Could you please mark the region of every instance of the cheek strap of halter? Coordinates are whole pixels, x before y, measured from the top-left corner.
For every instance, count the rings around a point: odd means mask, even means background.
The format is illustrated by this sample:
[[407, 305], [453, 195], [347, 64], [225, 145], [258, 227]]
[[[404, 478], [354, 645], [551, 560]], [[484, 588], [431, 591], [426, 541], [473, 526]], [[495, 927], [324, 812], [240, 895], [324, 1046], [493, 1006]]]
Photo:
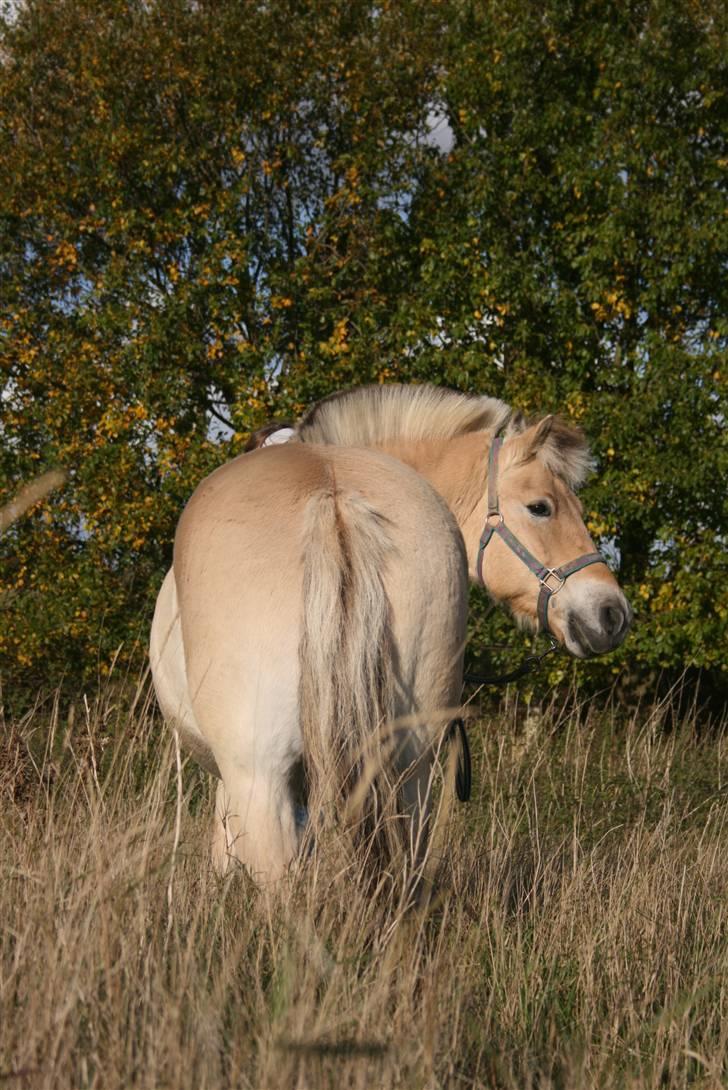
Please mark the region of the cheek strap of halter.
[[488, 480], [488, 509], [485, 525], [480, 540], [477, 561], [477, 573], [479, 581], [485, 586], [483, 575], [483, 562], [484, 552], [494, 533], [498, 534], [509, 547], [539, 580], [540, 588], [537, 606], [537, 613], [540, 631], [551, 635], [548, 620], [548, 609], [551, 597], [560, 590], [569, 576], [593, 563], [606, 563], [599, 552], [585, 554], [555, 569], [549, 568], [536, 559], [533, 555], [506, 526], [498, 504], [497, 481], [498, 455], [503, 442], [501, 436], [496, 436], [491, 445], [489, 457]]

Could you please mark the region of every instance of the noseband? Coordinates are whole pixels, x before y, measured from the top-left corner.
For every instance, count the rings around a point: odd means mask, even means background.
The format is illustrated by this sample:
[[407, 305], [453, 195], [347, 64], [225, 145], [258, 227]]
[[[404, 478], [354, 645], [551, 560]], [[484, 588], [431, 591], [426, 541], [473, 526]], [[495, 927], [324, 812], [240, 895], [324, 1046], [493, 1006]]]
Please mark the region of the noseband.
[[506, 526], [498, 503], [497, 480], [498, 454], [504, 440], [498, 435], [493, 441], [490, 449], [488, 477], [488, 510], [485, 526], [480, 539], [477, 561], [477, 573], [479, 581], [485, 586], [482, 572], [484, 552], [494, 533], [498, 534], [509, 547], [539, 580], [540, 588], [537, 606], [537, 613], [540, 631], [552, 636], [548, 621], [549, 600], [561, 590], [569, 576], [592, 564], [606, 562], [599, 552], [585, 554], [557, 568], [550, 568], [540, 563]]

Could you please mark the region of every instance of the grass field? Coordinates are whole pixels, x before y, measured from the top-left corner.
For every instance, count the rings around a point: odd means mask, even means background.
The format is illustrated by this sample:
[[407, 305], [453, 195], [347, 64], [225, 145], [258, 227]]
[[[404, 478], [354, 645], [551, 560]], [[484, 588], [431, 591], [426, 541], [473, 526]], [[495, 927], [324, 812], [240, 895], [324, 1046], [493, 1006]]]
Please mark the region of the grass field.
[[471, 726], [475, 781], [472, 803], [454, 810], [436, 896], [428, 911], [404, 911], [395, 881], [373, 893], [355, 871], [314, 861], [302, 868], [277, 900], [261, 895], [243, 873], [216, 878], [207, 858], [213, 792], [207, 778], [179, 760], [173, 740], [154, 715], [147, 689], [140, 688], [133, 700], [103, 692], [68, 715], [44, 704], [20, 722], [3, 724], [0, 772], [0, 1086], [28, 1088], [262, 1088], [611, 1087], [720, 1087], [728, 1078], [728, 750], [719, 725], [699, 730], [691, 714], [677, 721], [668, 703], [619, 716], [608, 700], [526, 712], [513, 696]]

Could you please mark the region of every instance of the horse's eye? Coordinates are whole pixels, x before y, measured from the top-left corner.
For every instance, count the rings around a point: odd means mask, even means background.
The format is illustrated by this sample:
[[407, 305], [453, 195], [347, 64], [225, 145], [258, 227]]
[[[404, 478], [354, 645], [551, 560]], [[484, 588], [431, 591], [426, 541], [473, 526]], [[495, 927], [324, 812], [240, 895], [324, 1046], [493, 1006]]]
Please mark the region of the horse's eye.
[[546, 501], [539, 501], [527, 505], [528, 511], [533, 515], [539, 518], [545, 518], [551, 516], [551, 507]]

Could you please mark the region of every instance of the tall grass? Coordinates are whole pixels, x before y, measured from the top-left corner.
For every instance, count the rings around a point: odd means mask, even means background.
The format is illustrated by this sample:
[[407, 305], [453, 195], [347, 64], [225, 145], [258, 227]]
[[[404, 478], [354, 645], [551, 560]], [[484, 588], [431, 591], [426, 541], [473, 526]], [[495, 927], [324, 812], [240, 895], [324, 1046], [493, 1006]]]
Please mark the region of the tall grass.
[[351, 866], [338, 868], [317, 857], [299, 868], [279, 897], [266, 896], [239, 870], [219, 880], [208, 863], [213, 791], [206, 777], [179, 760], [174, 740], [154, 715], [147, 690], [140, 688], [130, 702], [105, 691], [62, 718], [57, 704], [2, 727], [0, 779], [0, 1087], [266, 1088], [605, 1087], [723, 1086], [728, 1075], [728, 770], [725, 736], [718, 728], [701, 735], [692, 716], [676, 721], [667, 702], [621, 719], [610, 706], [553, 706], [525, 716], [514, 699], [471, 725], [476, 782], [472, 804], [454, 811], [435, 897], [426, 910], [404, 910], [395, 881], [374, 888]]

